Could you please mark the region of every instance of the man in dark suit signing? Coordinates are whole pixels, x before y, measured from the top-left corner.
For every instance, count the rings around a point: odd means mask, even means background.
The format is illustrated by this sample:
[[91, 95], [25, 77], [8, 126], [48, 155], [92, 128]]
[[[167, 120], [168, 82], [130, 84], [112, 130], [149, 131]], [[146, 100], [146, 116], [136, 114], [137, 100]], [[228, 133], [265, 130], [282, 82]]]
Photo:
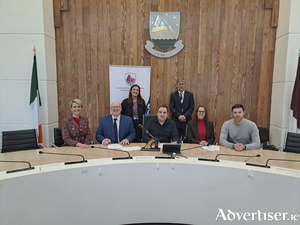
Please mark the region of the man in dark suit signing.
[[170, 110], [172, 114], [172, 120], [174, 120], [175, 121], [179, 136], [180, 137], [184, 138], [185, 136], [185, 132], [187, 123], [191, 120], [191, 114], [193, 113], [194, 109], [194, 100], [193, 95], [192, 93], [185, 90], [185, 80], [180, 78], [177, 82], [176, 87], [177, 87], [177, 91], [173, 92], [170, 97]]
[[98, 129], [96, 133], [96, 139], [100, 144], [107, 145], [111, 143], [118, 143], [122, 145], [127, 145], [134, 140], [136, 135], [133, 123], [131, 118], [127, 116], [123, 115], [121, 115], [122, 107], [121, 109], [121, 104], [118, 102], [113, 102], [110, 107], [111, 115], [105, 116], [100, 119], [100, 123]]

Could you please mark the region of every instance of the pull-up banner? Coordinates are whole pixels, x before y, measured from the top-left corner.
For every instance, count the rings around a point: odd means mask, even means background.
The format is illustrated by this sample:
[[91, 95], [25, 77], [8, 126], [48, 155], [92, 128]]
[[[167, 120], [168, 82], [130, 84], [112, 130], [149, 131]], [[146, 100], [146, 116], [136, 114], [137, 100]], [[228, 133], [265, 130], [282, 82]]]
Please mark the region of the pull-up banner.
[[132, 85], [135, 84], [139, 85], [142, 98], [145, 100], [146, 106], [146, 114], [149, 114], [150, 110], [150, 81], [151, 67], [147, 66], [131, 66], [109, 65], [110, 87], [110, 103], [115, 102], [122, 102], [126, 98], [128, 98], [129, 92]]

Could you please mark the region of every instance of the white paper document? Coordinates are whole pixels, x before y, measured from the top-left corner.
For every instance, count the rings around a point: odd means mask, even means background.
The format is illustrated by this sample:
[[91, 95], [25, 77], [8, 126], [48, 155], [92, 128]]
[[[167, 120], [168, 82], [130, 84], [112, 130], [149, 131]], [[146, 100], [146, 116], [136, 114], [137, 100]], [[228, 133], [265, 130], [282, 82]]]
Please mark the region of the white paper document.
[[142, 148], [138, 146], [133, 146], [131, 147], [122, 147], [121, 150], [126, 151], [139, 150]]
[[121, 149], [122, 147], [122, 145], [118, 144], [109, 144], [108, 147], [108, 149]]
[[210, 145], [208, 146], [202, 146], [202, 148], [206, 151], [220, 151], [220, 149], [218, 145]]

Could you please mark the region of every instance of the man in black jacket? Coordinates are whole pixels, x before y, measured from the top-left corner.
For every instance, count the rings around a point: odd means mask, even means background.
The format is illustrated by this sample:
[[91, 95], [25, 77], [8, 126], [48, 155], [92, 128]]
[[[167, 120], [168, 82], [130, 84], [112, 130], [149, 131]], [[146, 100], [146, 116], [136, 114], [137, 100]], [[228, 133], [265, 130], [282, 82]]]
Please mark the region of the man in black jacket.
[[193, 113], [194, 109], [194, 102], [193, 93], [189, 92], [185, 90], [185, 80], [183, 79], [179, 79], [176, 85], [177, 89], [177, 91], [173, 92], [170, 97], [170, 105], [169, 103], [171, 114], [172, 112], [172, 120], [175, 121], [179, 136], [183, 139], [185, 136], [185, 132], [187, 123], [191, 120], [191, 114]]

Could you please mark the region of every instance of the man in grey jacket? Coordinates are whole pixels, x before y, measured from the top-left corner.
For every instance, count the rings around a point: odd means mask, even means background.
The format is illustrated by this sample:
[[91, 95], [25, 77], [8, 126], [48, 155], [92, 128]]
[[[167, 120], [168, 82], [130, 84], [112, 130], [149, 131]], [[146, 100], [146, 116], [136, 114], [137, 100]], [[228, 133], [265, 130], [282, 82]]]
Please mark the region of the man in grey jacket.
[[259, 132], [257, 127], [255, 123], [251, 121], [244, 118], [244, 106], [240, 104], [235, 104], [232, 108], [232, 113], [233, 119], [226, 121], [223, 125], [221, 130], [220, 139], [220, 145], [240, 151], [245, 150], [260, 149], [260, 141]]

